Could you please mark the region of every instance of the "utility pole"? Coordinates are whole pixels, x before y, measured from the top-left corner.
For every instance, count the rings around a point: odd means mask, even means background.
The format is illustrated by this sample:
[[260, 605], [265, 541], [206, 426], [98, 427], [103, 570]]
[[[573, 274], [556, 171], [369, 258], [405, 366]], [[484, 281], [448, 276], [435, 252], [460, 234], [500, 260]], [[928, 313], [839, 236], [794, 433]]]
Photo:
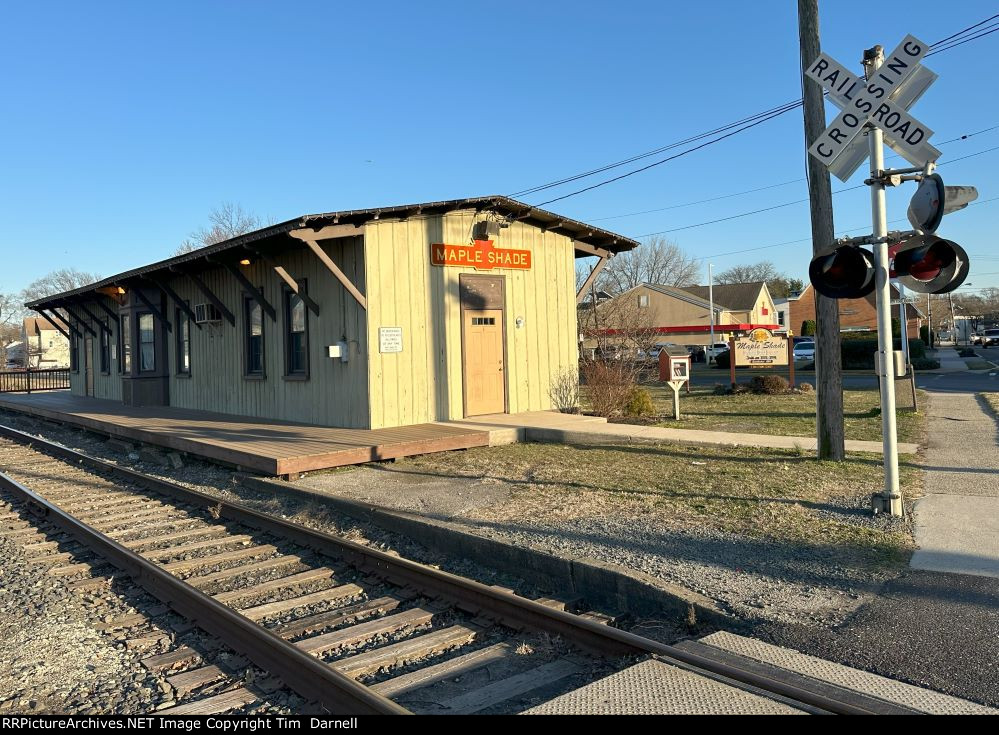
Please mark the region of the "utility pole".
[[[891, 323], [889, 267], [885, 186], [881, 179], [884, 166], [883, 132], [879, 126], [870, 125], [867, 132], [869, 144], [871, 178], [869, 182], [871, 193], [873, 237], [877, 243], [874, 247], [875, 271], [875, 287], [878, 327], [878, 349], [880, 356], [878, 371], [880, 387], [884, 466], [885, 472], [883, 491], [872, 498], [874, 512], [888, 512], [895, 517], [903, 515], [902, 499], [899, 486], [895, 392], [895, 364]], [[864, 63], [868, 80], [872, 78], [884, 59], [882, 46], [876, 46], [864, 53]]]
[[[715, 341], [714, 330], [714, 317], [713, 294], [713, 264], [709, 263], [708, 267], [709, 285], [709, 313], [710, 337], [709, 348], [710, 352], [705, 354], [713, 354]], [[706, 358], [706, 364], [710, 362], [710, 360]]]
[[931, 294], [927, 293], [927, 322], [928, 330], [927, 334], [928, 338], [928, 344], [929, 348], [934, 349], [935, 347], [935, 343], [932, 326], [932, 313], [930, 295]]
[[[817, 447], [819, 459], [841, 461], [845, 458], [845, 446], [839, 312], [837, 300], [825, 297], [815, 292], [816, 335], [815, 344]], [[803, 85], [803, 104], [806, 147], [810, 147], [826, 128], [823, 91], [821, 85], [804, 75], [804, 70], [821, 52], [819, 32], [818, 0], [798, 0], [799, 37]], [[812, 156], [807, 156], [808, 184], [811, 215], [813, 254], [818, 255], [830, 249], [835, 237], [833, 219], [830, 176], [827, 168]]]

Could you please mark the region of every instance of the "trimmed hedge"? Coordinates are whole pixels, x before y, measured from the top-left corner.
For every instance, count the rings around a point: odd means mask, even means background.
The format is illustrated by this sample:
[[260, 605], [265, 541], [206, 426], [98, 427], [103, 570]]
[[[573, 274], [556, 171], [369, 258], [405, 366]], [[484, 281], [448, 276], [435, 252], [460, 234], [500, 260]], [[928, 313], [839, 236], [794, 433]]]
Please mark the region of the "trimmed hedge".
[[[842, 362], [844, 369], [862, 369], [874, 367], [874, 356], [878, 348], [878, 342], [876, 338], [859, 338], [855, 339], [843, 338], [841, 345]], [[920, 360], [926, 357], [926, 345], [922, 340], [909, 338], [910, 360]], [[901, 350], [901, 340], [896, 338], [893, 342], [893, 349]]]
[[[861, 338], [851, 338], [844, 336], [841, 342], [841, 363], [844, 370], [874, 369], [874, 356], [878, 348], [878, 342], [876, 338], [865, 337]], [[910, 359], [914, 363], [926, 359], [926, 346], [924, 340], [909, 338]], [[724, 352], [716, 358], [716, 367], [723, 369], [729, 369], [729, 352]], [[901, 339], [893, 340], [894, 350], [901, 350]], [[807, 365], [799, 369], [809, 369]]]

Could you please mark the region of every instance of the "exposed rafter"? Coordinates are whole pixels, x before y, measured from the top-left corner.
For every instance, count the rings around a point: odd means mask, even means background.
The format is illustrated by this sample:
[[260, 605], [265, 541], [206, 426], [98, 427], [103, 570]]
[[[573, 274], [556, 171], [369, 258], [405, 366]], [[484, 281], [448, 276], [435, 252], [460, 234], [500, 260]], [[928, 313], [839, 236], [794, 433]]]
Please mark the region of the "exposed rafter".
[[231, 326], [235, 327], [235, 316], [225, 305], [209, 288], [197, 275], [191, 272], [181, 272], [192, 280], [198, 288], [212, 304], [216, 306]]
[[598, 276], [608, 262], [608, 257], [601, 257], [591, 270], [587, 278], [577, 293], [576, 301], [577, 305], [585, 298], [586, 293], [590, 290]]
[[202, 329], [202, 325], [197, 321], [197, 317], [195, 313], [190, 307], [166, 282], [159, 279], [147, 276], [147, 280], [151, 282], [162, 292], [182, 311], [188, 316], [190, 320], [199, 330]]
[[593, 246], [576, 240], [572, 243], [575, 251], [584, 253], [588, 256], [595, 256], [603, 258], [610, 257], [614, 254], [611, 251]]
[[95, 302], [116, 324], [120, 324], [120, 319], [119, 314], [106, 305], [100, 297], [99, 293], [97, 298], [95, 298]]
[[297, 282], [286, 270], [266, 254], [258, 250], [252, 251], [271, 267], [293, 292], [297, 294], [311, 311], [318, 317], [320, 313], [319, 305], [306, 293], [302, 291]]
[[58, 332], [64, 336], [68, 341], [70, 337], [69, 333], [60, 326], [59, 327], [59, 322], [68, 323], [58, 317], [58, 316], [52, 309], [52, 316], [46, 313], [45, 309], [37, 307], [34, 310], [48, 320]]
[[160, 321], [168, 332], [172, 332], [172, 326], [169, 321], [159, 308], [150, 301], [142, 292], [141, 288], [134, 288], [133, 291], [135, 295]]
[[68, 324], [72, 327], [71, 320], [76, 320], [77, 324], [94, 337], [98, 336], [96, 331], [76, 314], [71, 311], [70, 304], [64, 302], [63, 307], [69, 318]]
[[227, 261], [212, 261], [219, 262], [238, 281], [246, 292], [259, 304], [261, 308], [272, 320], [276, 322], [276, 311], [272, 305], [268, 302], [260, 290], [256, 288], [240, 270], [237, 266]]
[[104, 321], [104, 320], [99, 317], [88, 309], [86, 305], [81, 300], [77, 300], [76, 305], [95, 322], [102, 332], [104, 331], [111, 335], [112, 331]]
[[[362, 309], [367, 310], [366, 297], [360, 291], [318, 244], [318, 233], [313, 233], [309, 228], [289, 231], [289, 236], [303, 241], [316, 256], [358, 303]], [[323, 228], [320, 232], [331, 228]]]

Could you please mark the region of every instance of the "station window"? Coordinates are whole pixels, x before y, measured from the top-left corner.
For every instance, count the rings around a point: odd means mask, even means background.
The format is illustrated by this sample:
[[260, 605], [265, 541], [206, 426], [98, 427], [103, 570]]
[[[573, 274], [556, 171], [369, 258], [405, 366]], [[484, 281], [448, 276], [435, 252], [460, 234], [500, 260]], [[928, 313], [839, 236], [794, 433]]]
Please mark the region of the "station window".
[[79, 339], [76, 334], [72, 334], [70, 342], [70, 368], [72, 372], [79, 372]]
[[131, 370], [131, 355], [132, 351], [131, 346], [130, 315], [121, 315], [120, 322], [121, 359], [119, 363], [119, 369], [126, 374], [130, 374]]
[[175, 322], [177, 326], [176, 340], [177, 338], [176, 351], [177, 362], [176, 369], [176, 374], [183, 376], [190, 376], [191, 372], [191, 323], [190, 318], [187, 313], [178, 308], [175, 312]]
[[101, 373], [106, 375], [110, 373], [111, 336], [109, 330], [102, 329], [100, 333], [100, 369]]
[[264, 327], [262, 306], [249, 296], [245, 296], [244, 301], [245, 358], [244, 376], [248, 378], [265, 378], [264, 347]]
[[[305, 303], [299, 295], [290, 289], [285, 291], [284, 300], [285, 334], [285, 376], [290, 378], [303, 379], [308, 378], [309, 369], [308, 356], [308, 315]], [[306, 293], [306, 285], [304, 281], [298, 283], [301, 292]]]
[[646, 293], [645, 295], [638, 295], [638, 304], [639, 308], [643, 308], [648, 307], [649, 303], [649, 297]]
[[151, 372], [156, 370], [154, 316], [150, 313], [140, 313], [138, 317], [139, 347], [139, 368], [140, 372]]
[[495, 325], [496, 321], [494, 317], [472, 317], [472, 326], [487, 325]]

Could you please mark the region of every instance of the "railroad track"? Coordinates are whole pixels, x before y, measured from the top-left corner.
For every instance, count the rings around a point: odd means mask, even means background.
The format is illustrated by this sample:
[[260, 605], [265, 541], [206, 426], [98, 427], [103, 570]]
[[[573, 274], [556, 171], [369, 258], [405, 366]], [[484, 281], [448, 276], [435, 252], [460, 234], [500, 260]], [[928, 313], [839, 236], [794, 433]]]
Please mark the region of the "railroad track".
[[[515, 712], [529, 702], [579, 687], [645, 658], [654, 657], [673, 666], [815, 713], [866, 714], [896, 710], [881, 701], [838, 696], [826, 687], [711, 655], [707, 650], [671, 647], [565, 611], [554, 601], [534, 601], [356, 543], [307, 528], [92, 457], [5, 426], [0, 426], [0, 488], [68, 538], [44, 542], [51, 561], [66, 561], [59, 574], [89, 576], [92, 564], [73, 560], [88, 553], [119, 568], [158, 599], [311, 703], [312, 711], [351, 714]], [[188, 666], [176, 674], [193, 700], [188, 711], [211, 711], [212, 701], [197, 708], [198, 687], [217, 682], [221, 673], [216, 666], [198, 664], [197, 651], [182, 649], [162, 655], [156, 665]], [[217, 699], [219, 709], [252, 701], [252, 691], [239, 686], [237, 695]]]

